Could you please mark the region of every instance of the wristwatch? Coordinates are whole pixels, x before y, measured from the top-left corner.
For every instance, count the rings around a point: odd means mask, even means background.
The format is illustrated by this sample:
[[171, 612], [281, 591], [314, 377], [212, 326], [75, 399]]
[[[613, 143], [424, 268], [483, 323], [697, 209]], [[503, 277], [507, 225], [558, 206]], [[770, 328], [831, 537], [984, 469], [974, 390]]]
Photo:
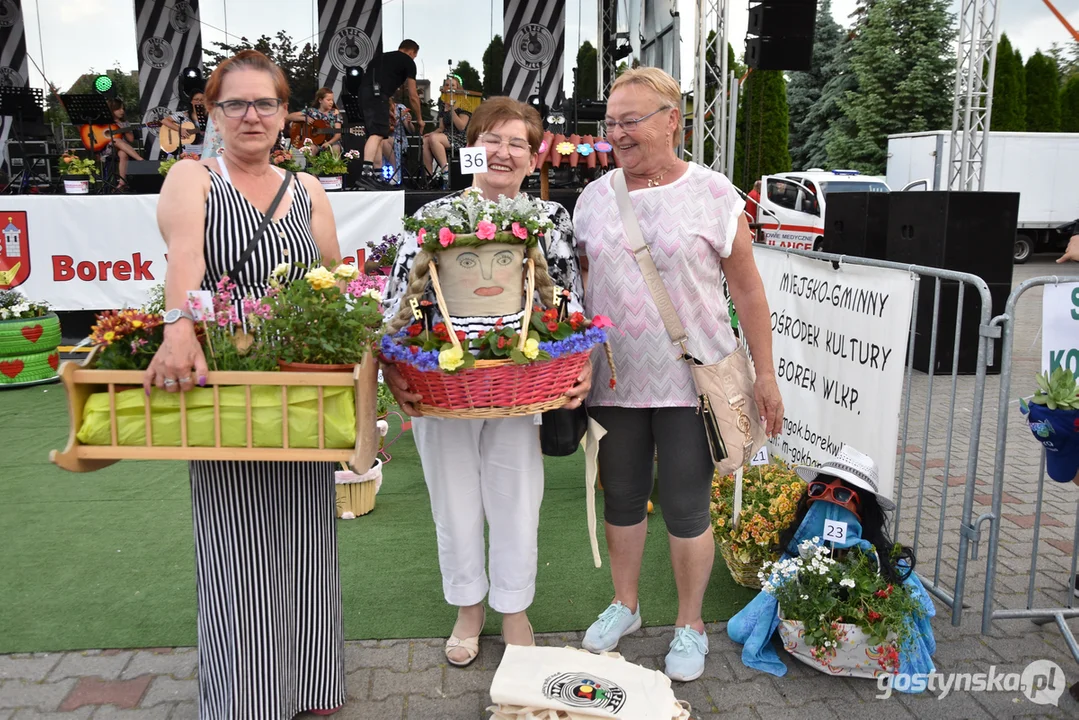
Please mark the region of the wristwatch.
[[195, 321], [195, 317], [188, 311], [174, 308], [165, 312], [163, 319], [164, 324], [168, 325], [173, 324], [184, 318]]

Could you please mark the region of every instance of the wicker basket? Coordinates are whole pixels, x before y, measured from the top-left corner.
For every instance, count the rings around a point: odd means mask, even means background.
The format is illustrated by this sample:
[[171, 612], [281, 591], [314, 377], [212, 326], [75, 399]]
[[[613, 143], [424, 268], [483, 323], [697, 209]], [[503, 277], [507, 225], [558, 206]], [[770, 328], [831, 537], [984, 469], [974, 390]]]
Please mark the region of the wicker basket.
[[[568, 400], [565, 394], [575, 383], [589, 356], [588, 351], [564, 356], [545, 362], [519, 365], [509, 359], [491, 360], [477, 360], [472, 368], [454, 373], [423, 371], [407, 363], [399, 363], [399, 368], [412, 390], [423, 398], [417, 408], [426, 416], [450, 418], [477, 419], [531, 415], [562, 407]], [[429, 266], [431, 279], [440, 311], [452, 344], [456, 349], [462, 349], [446, 308], [434, 262]], [[523, 350], [531, 317], [534, 288], [534, 263], [527, 260], [527, 294], [518, 349]]]
[[734, 581], [738, 584], [748, 588], [761, 589], [761, 585], [758, 575], [763, 563], [758, 561], [746, 563], [738, 559], [731, 548], [730, 543], [719, 543], [720, 552]]
[[372, 511], [375, 506], [375, 499], [381, 483], [382, 473], [382, 459], [376, 458], [375, 463], [368, 472], [360, 475], [350, 471], [337, 471], [335, 475], [336, 486], [336, 513], [338, 518], [351, 519], [364, 515]]

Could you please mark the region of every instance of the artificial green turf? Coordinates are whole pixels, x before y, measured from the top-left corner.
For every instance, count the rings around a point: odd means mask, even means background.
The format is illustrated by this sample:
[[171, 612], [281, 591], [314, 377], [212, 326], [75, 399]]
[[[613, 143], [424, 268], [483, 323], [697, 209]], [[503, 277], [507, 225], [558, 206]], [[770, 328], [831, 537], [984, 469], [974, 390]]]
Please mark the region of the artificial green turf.
[[[94, 473], [70, 474], [47, 463], [48, 450], [64, 448], [69, 430], [62, 387], [52, 385], [0, 392], [0, 653], [105, 648], [192, 646], [195, 642], [195, 583], [187, 467], [185, 463], [124, 461]], [[450, 632], [456, 612], [443, 602], [430, 507], [411, 434], [406, 432], [392, 447], [375, 510], [364, 518], [337, 522], [346, 638], [442, 637]], [[599, 538], [604, 568], [594, 569], [586, 531], [582, 453], [546, 460], [546, 485], [540, 527], [537, 596], [528, 613], [537, 633], [585, 629], [610, 600], [612, 589], [600, 520]], [[658, 507], [651, 521], [639, 592], [647, 625], [669, 625], [675, 621], [676, 597], [665, 532]], [[718, 554], [703, 612], [705, 621], [725, 620], [754, 595], [734, 584]], [[486, 633], [499, 632], [498, 615], [490, 612]], [[596, 503], [602, 518], [602, 497]]]

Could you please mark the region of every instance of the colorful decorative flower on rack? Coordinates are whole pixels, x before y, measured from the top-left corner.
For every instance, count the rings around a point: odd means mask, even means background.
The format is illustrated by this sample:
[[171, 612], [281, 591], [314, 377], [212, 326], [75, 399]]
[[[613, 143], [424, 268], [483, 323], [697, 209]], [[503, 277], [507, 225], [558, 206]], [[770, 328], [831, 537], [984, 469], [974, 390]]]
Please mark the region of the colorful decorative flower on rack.
[[589, 144], [583, 143], [577, 145], [576, 150], [581, 156], [586, 157], [593, 152], [593, 147]]
[[538, 153], [542, 157], [548, 148], [548, 144], [546, 140], [543, 140], [539, 148]]
[[613, 148], [609, 142], [605, 141], [597, 141], [594, 146], [596, 151], [600, 152], [607, 153], [611, 152]]
[[564, 156], [572, 155], [575, 150], [575, 146], [571, 142], [565, 141], [566, 142], [559, 143], [556, 147], [556, 151], [560, 154]]

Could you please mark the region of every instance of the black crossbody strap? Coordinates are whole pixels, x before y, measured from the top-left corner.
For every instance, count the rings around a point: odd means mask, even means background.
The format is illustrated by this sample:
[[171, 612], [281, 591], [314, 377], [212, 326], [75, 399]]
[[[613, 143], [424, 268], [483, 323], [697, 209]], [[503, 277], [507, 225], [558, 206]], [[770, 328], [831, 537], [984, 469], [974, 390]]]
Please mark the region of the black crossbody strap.
[[250, 258], [272, 219], [282, 199], [292, 180], [293, 173], [286, 170], [284, 179], [267, 212], [264, 216], [253, 236], [249, 241], [244, 251], [226, 275], [230, 280], [235, 281], [239, 272]]

